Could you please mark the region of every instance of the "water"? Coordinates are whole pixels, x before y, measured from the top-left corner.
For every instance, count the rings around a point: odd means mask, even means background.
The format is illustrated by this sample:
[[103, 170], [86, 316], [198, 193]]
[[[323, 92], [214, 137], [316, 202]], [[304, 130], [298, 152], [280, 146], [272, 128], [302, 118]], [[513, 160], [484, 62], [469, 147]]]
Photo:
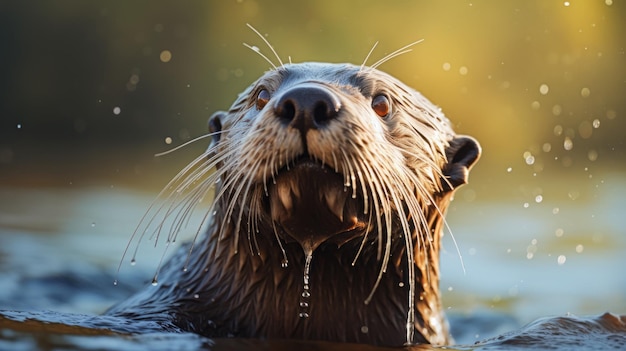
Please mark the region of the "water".
[[[512, 343], [521, 348], [565, 347], [575, 342], [583, 342], [586, 348], [626, 348], [626, 320], [602, 313], [626, 314], [626, 278], [621, 270], [626, 244], [622, 214], [626, 197], [626, 185], [619, 175], [609, 175], [603, 178], [606, 186], [587, 193], [583, 188], [576, 200], [556, 199], [547, 192], [541, 202], [530, 201], [526, 209], [521, 201], [483, 199], [471, 193], [480, 191], [484, 184], [477, 180], [458, 193], [450, 208], [448, 217], [466, 268], [464, 273], [456, 248], [449, 235], [444, 238], [442, 254], [442, 287], [444, 304], [450, 318], [453, 336], [460, 345], [455, 349], [510, 349]], [[149, 241], [141, 247], [135, 266], [126, 261], [117, 276], [116, 269], [130, 234], [152, 199], [154, 193], [111, 187], [81, 188], [0, 188], [0, 311], [0, 350], [44, 350], [57, 348], [71, 350], [121, 349], [130, 350], [203, 349], [287, 349], [292, 348], [351, 349], [349, 345], [292, 341], [210, 340], [191, 334], [173, 334], [161, 332], [149, 323], [129, 325], [127, 321], [97, 316], [108, 307], [148, 284], [154, 275], [166, 244], [153, 248], [154, 241]], [[146, 333], [141, 335], [126, 335], [133, 327]], [[192, 238], [197, 226], [191, 226], [185, 237]], [[302, 292], [306, 292], [306, 273]], [[426, 345], [414, 349], [432, 349]], [[546, 188], [559, 188], [557, 183]], [[472, 344], [496, 337], [481, 344]], [[307, 313], [307, 305], [300, 312]]]

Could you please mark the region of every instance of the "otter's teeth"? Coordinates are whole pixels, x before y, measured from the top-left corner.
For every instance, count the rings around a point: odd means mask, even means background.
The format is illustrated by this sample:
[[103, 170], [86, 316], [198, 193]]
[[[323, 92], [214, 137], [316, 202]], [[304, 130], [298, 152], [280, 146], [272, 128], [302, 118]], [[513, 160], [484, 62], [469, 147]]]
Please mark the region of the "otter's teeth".
[[345, 196], [343, 192], [331, 191], [325, 191], [325, 199], [329, 210], [343, 223], [343, 216], [345, 200]]
[[300, 199], [301, 195], [300, 186], [298, 181], [294, 178], [295, 179], [291, 179], [290, 184], [289, 183], [290, 187], [291, 193], [296, 199]]
[[287, 212], [291, 211], [293, 207], [293, 204], [291, 196], [292, 192], [292, 188], [290, 182], [289, 184], [281, 183], [279, 185], [277, 190], [278, 196], [282, 205]]

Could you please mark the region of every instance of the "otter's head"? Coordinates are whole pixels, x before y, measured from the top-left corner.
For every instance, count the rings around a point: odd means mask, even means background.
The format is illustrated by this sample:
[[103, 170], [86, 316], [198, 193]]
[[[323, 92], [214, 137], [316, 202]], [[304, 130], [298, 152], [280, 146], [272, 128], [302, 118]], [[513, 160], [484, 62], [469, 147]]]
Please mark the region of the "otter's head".
[[447, 204], [447, 195], [456, 187], [467, 182], [468, 171], [480, 155], [480, 147], [472, 138], [455, 135], [443, 114], [420, 94], [389, 75], [375, 69], [344, 64], [302, 63], [282, 66], [265, 74], [240, 95], [229, 111], [215, 113], [208, 123], [213, 136], [209, 159], [218, 166], [215, 178], [220, 184], [217, 194], [218, 210], [236, 227], [250, 237], [255, 235], [255, 227], [271, 227], [282, 241], [297, 241], [305, 252], [311, 252], [324, 243], [333, 243], [339, 246], [357, 238], [361, 240], [378, 240], [381, 250], [391, 239], [393, 233], [402, 232], [422, 247], [431, 240], [432, 226], [426, 213], [429, 208], [441, 215]]

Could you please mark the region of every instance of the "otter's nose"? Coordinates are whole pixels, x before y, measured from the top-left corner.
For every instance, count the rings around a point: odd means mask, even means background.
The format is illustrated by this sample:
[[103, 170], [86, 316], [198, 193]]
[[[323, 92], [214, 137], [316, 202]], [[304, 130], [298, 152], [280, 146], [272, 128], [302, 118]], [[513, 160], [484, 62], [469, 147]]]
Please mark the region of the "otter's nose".
[[333, 92], [317, 84], [312, 83], [308, 84], [302, 84], [285, 92], [275, 104], [274, 109], [276, 116], [289, 126], [297, 129], [304, 134], [309, 130], [322, 128], [338, 115], [341, 106], [341, 102]]

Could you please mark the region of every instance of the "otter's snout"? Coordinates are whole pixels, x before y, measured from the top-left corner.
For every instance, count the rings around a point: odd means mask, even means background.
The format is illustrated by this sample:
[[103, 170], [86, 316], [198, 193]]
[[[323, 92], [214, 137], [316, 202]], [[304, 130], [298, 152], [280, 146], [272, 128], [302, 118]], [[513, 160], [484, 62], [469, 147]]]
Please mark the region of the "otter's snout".
[[337, 117], [341, 108], [341, 103], [338, 97], [330, 90], [318, 84], [312, 83], [301, 84], [285, 92], [276, 102], [274, 106], [274, 111], [277, 117], [290, 127], [300, 130], [304, 135], [308, 130], [321, 128]]

